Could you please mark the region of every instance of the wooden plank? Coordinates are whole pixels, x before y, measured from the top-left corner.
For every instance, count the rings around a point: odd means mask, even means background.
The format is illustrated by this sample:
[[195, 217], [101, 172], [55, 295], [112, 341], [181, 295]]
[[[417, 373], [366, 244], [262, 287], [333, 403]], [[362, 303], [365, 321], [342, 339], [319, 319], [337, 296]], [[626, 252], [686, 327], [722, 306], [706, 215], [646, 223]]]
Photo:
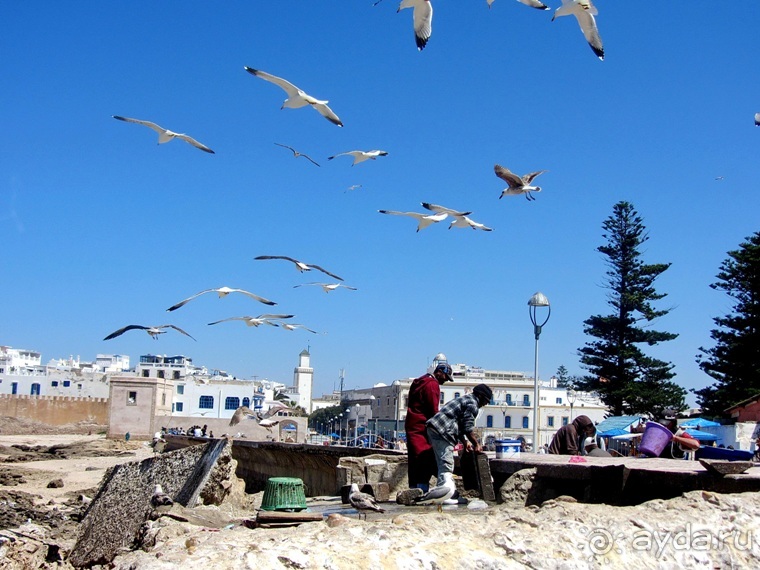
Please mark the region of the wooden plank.
[[320, 513], [302, 512], [274, 511], [268, 511], [260, 510], [257, 514], [256, 521], [259, 523], [275, 523], [298, 522], [305, 522], [322, 521], [324, 516]]

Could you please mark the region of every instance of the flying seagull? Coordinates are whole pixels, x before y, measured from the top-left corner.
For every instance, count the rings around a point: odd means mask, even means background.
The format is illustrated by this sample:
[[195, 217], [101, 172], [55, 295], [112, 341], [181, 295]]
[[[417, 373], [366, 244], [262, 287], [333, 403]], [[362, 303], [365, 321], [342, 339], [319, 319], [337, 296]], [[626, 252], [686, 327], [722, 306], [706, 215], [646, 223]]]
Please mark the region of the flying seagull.
[[307, 155], [299, 152], [293, 148], [289, 146], [275, 142], [274, 144], [278, 146], [286, 148], [290, 150], [296, 158], [301, 157], [301, 156], [307, 159], [315, 165], [319, 167], [320, 165]]
[[253, 258], [256, 260], [281, 259], [287, 260], [295, 264], [296, 268], [301, 272], [308, 271], [315, 269], [320, 271], [342, 282], [344, 279], [332, 273], [317, 265], [309, 264], [303, 262], [287, 256], [275, 256], [263, 255]]
[[356, 184], [349, 186], [347, 189], [347, 191], [351, 191], [356, 190], [362, 187], [362, 185], [360, 184]]
[[760, 126], [760, 113], [756, 113], [754, 116], [755, 127], [756, 126]]
[[604, 51], [602, 41], [598, 31], [594, 16], [598, 14], [596, 7], [592, 4], [591, 0], [562, 0], [562, 6], [556, 10], [552, 18], [552, 22], [557, 17], [569, 15], [574, 15], [589, 45], [593, 51], [600, 60], [604, 60]]
[[139, 325], [128, 325], [106, 336], [103, 340], [110, 340], [130, 330], [136, 329], [145, 330], [149, 335], [155, 339], [157, 339], [158, 335], [166, 333], [167, 331], [162, 329], [171, 328], [195, 340], [196, 339], [180, 328], [174, 325], [166, 324], [167, 325], [153, 326], [151, 327]]
[[273, 326], [278, 326], [277, 322], [273, 322], [273, 319], [284, 319], [291, 318], [295, 315], [266, 314], [262, 314], [255, 317], [247, 316], [231, 317], [208, 323], [208, 325], [214, 325], [223, 322], [234, 320], [239, 320], [244, 321], [247, 326], [252, 326], [257, 327], [263, 324], [267, 324]]
[[404, 212], [388, 210], [378, 210], [378, 212], [383, 214], [407, 216], [418, 220], [417, 232], [433, 224], [441, 221], [448, 217], [448, 213], [444, 212], [432, 214], [419, 213], [415, 212]]
[[313, 282], [295, 285], [294, 288], [311, 285], [321, 286], [326, 293], [333, 291], [341, 287], [351, 290], [358, 290], [354, 287], [349, 286], [339, 283], [329, 283]]
[[[538, 0], [516, 0], [519, 2], [531, 7], [542, 10], [547, 10], [550, 8]], [[487, 0], [489, 8], [490, 9], [492, 4], [495, 0]]]
[[439, 509], [445, 500], [450, 499], [456, 491], [456, 485], [453, 479], [453, 474], [447, 472], [443, 474], [444, 480], [444, 484], [430, 489], [427, 493], [415, 499], [415, 504], [422, 505], [426, 505], [435, 504], [439, 505]]
[[180, 139], [205, 152], [214, 154], [214, 151], [199, 142], [188, 135], [174, 132], [163, 128], [153, 122], [118, 116], [111, 116], [118, 120], [143, 125], [150, 128], [159, 134], [158, 143], [159, 144], [165, 143], [175, 138]]
[[220, 299], [232, 293], [241, 293], [262, 303], [268, 305], [276, 305], [277, 303], [264, 298], [247, 291], [240, 289], [231, 288], [224, 286], [224, 287], [208, 289], [195, 294], [188, 298], [183, 300], [167, 309], [170, 312], [175, 310], [181, 307], [190, 301], [206, 293], [213, 292], [217, 292]]
[[350, 503], [360, 514], [364, 511], [366, 519], [366, 512], [371, 510], [377, 512], [384, 513], [385, 509], [381, 508], [377, 503], [375, 498], [371, 495], [360, 491], [358, 486], [356, 483], [352, 483], [348, 498]]
[[327, 105], [328, 100], [319, 100], [309, 95], [297, 87], [286, 80], [259, 70], [244, 66], [245, 70], [253, 75], [277, 85], [287, 93], [288, 97], [284, 102], [281, 108], [300, 108], [309, 105], [317, 111], [329, 121], [342, 128], [343, 124], [339, 118]]
[[513, 173], [507, 168], [496, 164], [494, 168], [495, 175], [507, 183], [508, 187], [503, 190], [499, 198], [500, 199], [506, 195], [514, 195], [525, 194], [527, 200], [536, 200], [530, 192], [540, 192], [542, 187], [530, 185], [537, 176], [547, 171], [543, 170], [532, 172], [521, 177]]
[[282, 328], [291, 331], [295, 330], [297, 328], [303, 329], [311, 333], [315, 334], [319, 334], [318, 332], [307, 327], [301, 324], [281, 322], [276, 323]]
[[460, 228], [470, 228], [474, 230], [493, 231], [493, 229], [484, 225], [484, 224], [476, 222], [467, 216], [454, 216], [453, 220], [450, 224], [448, 230], [455, 227]]
[[236, 409], [230, 421], [229, 426], [234, 426], [244, 419], [255, 419], [259, 421], [265, 420], [271, 417], [278, 412], [284, 409], [288, 409], [288, 407], [280, 403], [278, 403], [270, 408], [266, 413], [255, 412], [246, 406], [242, 406]]
[[452, 216], [466, 216], [472, 213], [471, 211], [462, 212], [438, 205], [435, 204], [422, 202], [421, 204], [425, 209], [439, 213], [445, 213]]
[[362, 162], [370, 159], [375, 160], [379, 156], [387, 156], [388, 154], [386, 151], [380, 150], [360, 151], [362, 150], [354, 150], [341, 153], [328, 157], [328, 160], [331, 160], [339, 156], [350, 155], [354, 157], [353, 162], [351, 166], [355, 165]]
[[413, 8], [413, 25], [416, 44], [419, 51], [424, 49], [432, 33], [432, 25], [433, 9], [430, 0], [402, 0], [397, 10], [397, 13], [406, 8]]

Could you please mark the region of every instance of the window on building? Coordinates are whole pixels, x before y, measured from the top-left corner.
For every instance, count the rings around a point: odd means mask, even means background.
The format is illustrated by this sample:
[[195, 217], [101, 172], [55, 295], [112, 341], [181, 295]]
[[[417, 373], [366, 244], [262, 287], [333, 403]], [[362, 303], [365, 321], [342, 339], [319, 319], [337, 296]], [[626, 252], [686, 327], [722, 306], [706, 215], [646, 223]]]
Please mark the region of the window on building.
[[554, 427], [554, 416], [548, 416], [547, 419], [547, 426], [550, 427]]
[[157, 377], [161, 379], [164, 379], [165, 377], [165, 371], [163, 370], [158, 370], [157, 373]]
[[523, 406], [530, 406], [530, 396], [527, 394], [526, 393], [523, 397]]
[[176, 391], [178, 395], [183, 395], [184, 393], [184, 385], [177, 385], [176, 387]]
[[14, 395], [18, 393], [18, 383], [16, 382], [12, 382], [11, 385], [11, 394]]
[[38, 383], [32, 383], [31, 386], [31, 395], [40, 395], [40, 384]]
[[143, 369], [142, 372], [142, 377], [149, 377], [149, 369]]
[[214, 396], [202, 395], [199, 400], [199, 409], [213, 409], [214, 405]]
[[244, 397], [242, 400], [242, 405], [248, 407], [250, 407], [250, 400], [248, 397]]
[[508, 405], [513, 405], [512, 398], [512, 394], [509, 394], [509, 392], [506, 396], [506, 401]]
[[128, 391], [127, 394], [127, 405], [136, 405], [137, 393], [136, 391]]
[[486, 427], [491, 428], [493, 428], [493, 416], [491, 415], [487, 415], [486, 418]]
[[166, 391], [162, 392], [162, 401], [161, 405], [164, 406], [166, 405]]
[[183, 410], [183, 402], [178, 402], [174, 404], [175, 411], [180, 412], [184, 411]]
[[173, 379], [176, 380], [180, 379], [180, 371], [174, 371], [173, 374]]
[[70, 387], [71, 383], [71, 381], [69, 380], [64, 380], [63, 383], [63, 387]]
[[53, 387], [57, 387], [59, 383], [60, 382], [53, 380], [55, 381], [51, 381], [51, 386]]
[[561, 397], [557, 397], [556, 400], [556, 404], [562, 404], [562, 399]]
[[455, 392], [454, 395], [454, 399], [459, 398], [461, 394], [459, 393], [461, 392]]
[[568, 424], [569, 420], [570, 419], [566, 416], [563, 416], [562, 419], [562, 425], [564, 426]]
[[508, 429], [511, 428], [511, 416], [505, 416], [504, 421], [504, 427]]
[[528, 416], [524, 416], [523, 418], [522, 427], [526, 429], [529, 427], [529, 420]]
[[237, 397], [226, 397], [225, 402], [225, 410], [236, 410], [239, 406], [240, 408], [240, 399]]

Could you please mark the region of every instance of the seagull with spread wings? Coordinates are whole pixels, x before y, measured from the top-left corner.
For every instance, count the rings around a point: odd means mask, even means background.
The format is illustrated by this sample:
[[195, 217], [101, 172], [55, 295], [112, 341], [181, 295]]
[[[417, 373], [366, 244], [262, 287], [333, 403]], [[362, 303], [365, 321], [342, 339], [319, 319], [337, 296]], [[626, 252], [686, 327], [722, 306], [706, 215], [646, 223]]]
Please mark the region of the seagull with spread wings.
[[455, 227], [460, 228], [470, 228], [474, 230], [493, 231], [493, 229], [484, 225], [484, 224], [476, 222], [467, 216], [454, 216], [453, 220], [450, 224], [448, 230]]
[[278, 402], [277, 404], [269, 408], [269, 410], [263, 414], [252, 410], [246, 406], [242, 406], [237, 408], [230, 420], [229, 426], [233, 426], [245, 419], [256, 419], [260, 424], [260, 422], [269, 418], [280, 411], [289, 409], [288, 407]]
[[208, 325], [214, 325], [223, 322], [235, 320], [241, 320], [248, 326], [252, 326], [257, 327], [263, 324], [266, 324], [272, 326], [280, 326], [273, 320], [278, 320], [291, 318], [295, 315], [266, 314], [262, 314], [255, 317], [247, 316], [231, 317], [208, 323]]
[[187, 336], [195, 340], [190, 334], [178, 327], [170, 324], [155, 326], [129, 325], [115, 331], [104, 338], [103, 340], [109, 340], [119, 336], [124, 333], [130, 330], [145, 330], [152, 338], [157, 339], [158, 335], [166, 333], [166, 328], [170, 328], [175, 330], [186, 336]]
[[295, 149], [289, 146], [275, 142], [274, 144], [281, 147], [289, 149], [293, 154], [295, 158], [301, 157], [305, 158], [315, 165], [319, 167], [320, 165], [310, 157], [303, 153], [301, 153]]
[[313, 282], [309, 282], [311, 283], [306, 283], [293, 286], [295, 288], [312, 285], [322, 287], [325, 292], [328, 293], [342, 287], [351, 290], [358, 290], [354, 287], [348, 286], [341, 283], [331, 283]]
[[466, 216], [472, 213], [471, 211], [462, 212], [455, 210], [439, 205], [430, 203], [422, 202], [421, 205], [426, 209], [440, 214], [444, 213], [451, 216]]
[[418, 220], [417, 232], [435, 223], [442, 221], [448, 217], [448, 213], [444, 212], [431, 214], [412, 212], [405, 212], [389, 210], [378, 210], [378, 212], [384, 214], [405, 216], [414, 218]]
[[604, 60], [604, 50], [602, 40], [600, 36], [594, 16], [599, 14], [597, 8], [592, 4], [591, 0], [562, 0], [562, 6], [556, 10], [551, 21], [558, 17], [569, 15], [575, 16], [586, 40], [594, 53], [600, 60]]
[[347, 155], [353, 156], [354, 160], [351, 166], [353, 166], [369, 159], [374, 160], [379, 156], [387, 156], [388, 152], [381, 150], [372, 150], [368, 151], [354, 150], [341, 153], [328, 157], [328, 160], [332, 160], [337, 157]]
[[199, 149], [208, 153], [215, 154], [214, 151], [186, 134], [178, 133], [168, 130], [154, 123], [149, 121], [117, 116], [111, 116], [118, 120], [143, 125], [157, 132], [159, 136], [158, 140], [158, 144], [166, 143], [176, 138], [184, 141]]
[[287, 330], [292, 331], [298, 328], [303, 329], [311, 333], [315, 334], [319, 334], [318, 332], [307, 327], [301, 324], [293, 323], [281, 322], [276, 323], [282, 328]]
[[277, 85], [287, 93], [288, 97], [284, 102], [281, 108], [300, 108], [309, 105], [331, 122], [336, 125], [342, 127], [343, 123], [335, 113], [327, 106], [328, 100], [319, 100], [309, 95], [302, 90], [291, 83], [284, 79], [259, 70], [244, 66], [245, 70], [255, 76]]
[[272, 306], [278, 304], [276, 303], [247, 291], [240, 289], [231, 288], [224, 286], [223, 287], [208, 289], [195, 294], [188, 298], [183, 300], [167, 309], [170, 312], [175, 310], [183, 306], [190, 301], [206, 293], [213, 292], [217, 292], [219, 298], [225, 297], [231, 293], [241, 293], [264, 304]]
[[344, 279], [334, 274], [329, 272], [320, 266], [303, 262], [287, 256], [276, 256], [262, 255], [254, 258], [256, 260], [283, 259], [292, 262], [300, 272], [308, 271], [315, 269], [324, 273], [342, 282]]
[[[547, 10], [550, 8], [538, 0], [516, 0], [521, 3], [527, 6], [538, 9], [543, 10]], [[487, 0], [489, 9], [490, 9], [492, 4], [495, 0]]]
[[432, 33], [432, 25], [433, 9], [430, 0], [402, 0], [397, 10], [397, 13], [406, 8], [413, 8], [413, 25], [416, 45], [419, 51], [424, 49]]
[[503, 180], [508, 184], [507, 188], [503, 190], [499, 198], [500, 199], [507, 195], [514, 195], [525, 194], [527, 200], [536, 200], [530, 192], [541, 192], [541, 187], [532, 185], [533, 180], [541, 174], [547, 171], [543, 170], [533, 172], [520, 176], [512, 172], [508, 168], [495, 164], [494, 169], [496, 176]]

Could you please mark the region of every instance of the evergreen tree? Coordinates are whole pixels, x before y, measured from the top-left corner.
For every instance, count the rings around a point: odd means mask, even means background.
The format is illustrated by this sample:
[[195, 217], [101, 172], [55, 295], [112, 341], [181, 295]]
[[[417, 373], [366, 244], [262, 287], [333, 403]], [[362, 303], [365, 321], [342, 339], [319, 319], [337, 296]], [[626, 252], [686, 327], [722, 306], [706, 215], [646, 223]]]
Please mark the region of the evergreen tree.
[[728, 252], [728, 257], [721, 265], [717, 276], [718, 282], [711, 285], [713, 289], [724, 291], [734, 300], [731, 312], [726, 316], [713, 319], [718, 328], [711, 330], [711, 337], [715, 342], [715, 346], [708, 349], [700, 347], [697, 361], [701, 369], [718, 382], [711, 386], [695, 391], [698, 403], [706, 414], [716, 416], [724, 415], [725, 410], [736, 403], [760, 393], [760, 231], [745, 240], [738, 250]]
[[581, 380], [580, 378], [576, 376], [570, 375], [568, 369], [564, 365], [560, 365], [557, 370], [556, 374], [557, 382], [557, 387], [562, 388], [571, 389], [575, 389]]
[[596, 249], [606, 257], [606, 287], [610, 290], [606, 300], [613, 310], [612, 314], [591, 316], [584, 323], [584, 333], [596, 339], [579, 349], [580, 362], [591, 374], [583, 377], [578, 387], [584, 390], [597, 392], [613, 415], [630, 414], [646, 414], [656, 417], [661, 416], [665, 409], [680, 410], [685, 408], [685, 390], [671, 381], [673, 364], [644, 355], [640, 345], [653, 346], [661, 342], [674, 339], [678, 335], [649, 329], [654, 320], [669, 313], [670, 309], [658, 310], [651, 306], [653, 302], [665, 298], [665, 294], [657, 293], [653, 285], [656, 278], [669, 268], [670, 264], [643, 264], [639, 247], [649, 239], [641, 218], [630, 203], [622, 201], [614, 206], [612, 215], [603, 224], [603, 236], [608, 243]]

